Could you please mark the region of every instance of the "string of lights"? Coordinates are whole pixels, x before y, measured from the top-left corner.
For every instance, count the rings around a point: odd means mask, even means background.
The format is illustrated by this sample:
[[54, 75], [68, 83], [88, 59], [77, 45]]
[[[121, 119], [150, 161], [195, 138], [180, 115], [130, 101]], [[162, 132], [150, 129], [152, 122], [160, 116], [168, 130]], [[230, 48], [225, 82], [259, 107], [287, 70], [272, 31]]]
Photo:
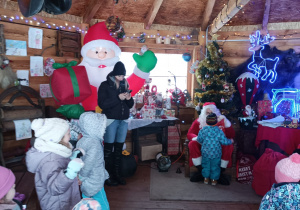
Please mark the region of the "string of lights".
[[38, 18], [34, 16], [29, 18], [17, 15], [11, 16], [13, 15], [5, 15], [1, 14], [0, 17], [0, 21], [9, 22], [13, 22], [20, 23], [25, 24], [23, 23], [30, 25], [30, 26], [43, 27], [51, 29], [62, 30], [75, 31], [81, 33], [87, 33], [87, 31], [82, 29], [77, 25], [73, 23], [69, 23], [66, 21], [64, 25], [57, 25], [56, 23], [52, 23], [44, 20], [42, 18]]

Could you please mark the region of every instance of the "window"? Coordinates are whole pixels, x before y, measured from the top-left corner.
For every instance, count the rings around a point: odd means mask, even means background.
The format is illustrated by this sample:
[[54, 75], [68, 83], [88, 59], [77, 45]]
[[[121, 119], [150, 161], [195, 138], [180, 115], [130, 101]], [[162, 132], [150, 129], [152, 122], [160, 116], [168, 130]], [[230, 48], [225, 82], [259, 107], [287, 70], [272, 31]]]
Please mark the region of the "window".
[[[150, 74], [150, 78], [152, 78], [152, 82], [149, 86], [156, 85], [157, 87], [157, 91], [163, 94], [165, 93], [166, 89], [175, 89], [175, 77], [176, 79], [176, 86], [183, 91], [183, 90], [187, 89], [187, 62], [184, 61], [181, 54], [163, 54], [155, 53], [158, 60], [156, 67], [152, 70]], [[120, 59], [124, 64], [126, 68], [126, 74], [127, 76], [131, 75], [136, 64], [132, 57], [133, 53], [126, 52], [122, 52], [120, 58]], [[168, 82], [169, 78], [172, 84], [168, 85]]]

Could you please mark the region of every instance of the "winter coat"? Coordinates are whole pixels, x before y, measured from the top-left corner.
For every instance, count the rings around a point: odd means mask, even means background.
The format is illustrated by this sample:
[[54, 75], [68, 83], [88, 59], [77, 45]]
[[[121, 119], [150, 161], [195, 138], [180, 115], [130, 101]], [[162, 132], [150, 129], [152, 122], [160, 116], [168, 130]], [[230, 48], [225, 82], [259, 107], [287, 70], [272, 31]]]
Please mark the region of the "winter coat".
[[98, 93], [98, 103], [99, 107], [104, 111], [101, 113], [105, 114], [108, 119], [125, 120], [129, 118], [129, 112], [130, 108], [132, 108], [134, 104], [133, 97], [129, 100], [120, 100], [119, 95], [121, 93], [123, 93], [121, 86], [117, 89], [115, 86], [114, 82], [110, 79], [110, 74], [108, 74], [107, 79], [106, 81], [102, 82], [99, 88]]
[[26, 163], [28, 171], [35, 174], [35, 186], [38, 197], [40, 204], [42, 210], [64, 209], [65, 210], [72, 209], [75, 204], [81, 200], [78, 183], [77, 179], [71, 179], [67, 178], [64, 172], [67, 166], [70, 161], [70, 159], [51, 152], [41, 152], [33, 147], [26, 153]]
[[263, 198], [261, 202], [259, 210], [299, 210], [300, 208], [300, 183], [292, 182], [290, 183], [285, 183], [273, 184], [271, 190], [266, 193]]
[[206, 158], [213, 159], [220, 159], [222, 154], [222, 150], [221, 145], [229, 145], [232, 143], [231, 140], [227, 139], [224, 133], [219, 127], [215, 126], [206, 126], [200, 130], [197, 139], [198, 142], [202, 145], [201, 150], [202, 156]]
[[85, 112], [80, 117], [79, 122], [83, 137], [77, 142], [76, 148], [80, 148], [85, 151], [85, 155], [81, 158], [84, 163], [84, 166], [79, 173], [79, 179], [82, 181], [81, 188], [82, 193], [87, 196], [93, 196], [101, 190], [104, 186], [104, 181], [110, 177], [105, 169], [104, 155], [102, 143], [105, 130], [106, 126], [106, 119], [105, 115], [101, 114], [97, 114], [90, 112]]

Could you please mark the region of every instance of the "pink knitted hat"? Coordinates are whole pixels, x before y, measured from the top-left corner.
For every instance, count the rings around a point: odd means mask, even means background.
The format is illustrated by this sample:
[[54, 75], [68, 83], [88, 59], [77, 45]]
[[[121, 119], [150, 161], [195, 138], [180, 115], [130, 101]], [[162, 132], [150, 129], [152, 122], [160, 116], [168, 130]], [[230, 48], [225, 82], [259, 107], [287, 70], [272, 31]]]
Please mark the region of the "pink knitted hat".
[[275, 178], [277, 182], [277, 183], [286, 182], [299, 182], [300, 178], [300, 155], [296, 153], [295, 153], [290, 156], [279, 161], [276, 166], [275, 169]]
[[4, 167], [0, 166], [0, 198], [1, 199], [7, 194], [14, 184], [15, 182], [15, 177], [11, 170], [8, 169]]

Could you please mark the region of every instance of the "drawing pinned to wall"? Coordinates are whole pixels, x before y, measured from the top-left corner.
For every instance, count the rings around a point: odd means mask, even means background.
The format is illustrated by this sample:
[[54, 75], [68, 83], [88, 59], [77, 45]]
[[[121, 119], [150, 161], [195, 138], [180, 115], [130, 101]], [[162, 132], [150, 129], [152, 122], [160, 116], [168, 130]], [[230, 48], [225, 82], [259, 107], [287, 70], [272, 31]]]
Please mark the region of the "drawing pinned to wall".
[[24, 56], [27, 56], [27, 50], [26, 41], [15, 40], [11, 40], [7, 39], [5, 40], [6, 46], [6, 55]]
[[50, 85], [48, 84], [40, 84], [40, 96], [43, 98], [48, 98], [52, 97], [52, 95], [50, 89]]
[[43, 57], [39, 56], [30, 56], [30, 75], [33, 76], [44, 76], [43, 71]]
[[20, 140], [25, 139], [32, 138], [31, 125], [31, 121], [28, 119], [24, 119], [26, 120], [15, 120], [13, 121], [15, 126], [15, 128], [16, 140]]
[[25, 86], [29, 86], [29, 70], [17, 70], [17, 72], [16, 72], [19, 83], [21, 85]]
[[42, 29], [30, 28], [29, 27], [28, 36], [28, 47], [31, 48], [42, 49], [43, 35], [43, 31]]

